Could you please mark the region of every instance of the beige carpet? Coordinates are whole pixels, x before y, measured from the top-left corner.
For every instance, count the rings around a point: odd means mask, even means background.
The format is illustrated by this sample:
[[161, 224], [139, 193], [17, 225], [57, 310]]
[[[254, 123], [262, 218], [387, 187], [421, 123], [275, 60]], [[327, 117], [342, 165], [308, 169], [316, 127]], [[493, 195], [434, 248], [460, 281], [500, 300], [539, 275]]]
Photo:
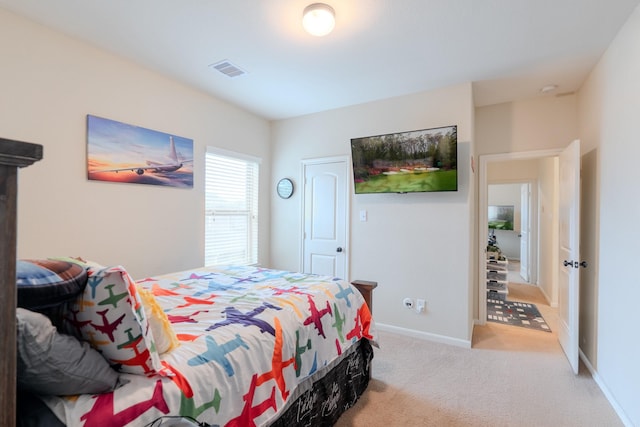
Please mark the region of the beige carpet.
[[[578, 376], [573, 374], [558, 343], [556, 334], [488, 322], [475, 328], [472, 348], [468, 349], [406, 337], [387, 332], [380, 332], [380, 348], [375, 350], [372, 379], [367, 390], [354, 407], [345, 413], [336, 425], [340, 427], [391, 426], [563, 426], [623, 426], [621, 422], [586, 368], [582, 365]], [[510, 289], [509, 299], [527, 298], [536, 304], [553, 331], [557, 322], [554, 310], [547, 306], [535, 286], [515, 283]]]

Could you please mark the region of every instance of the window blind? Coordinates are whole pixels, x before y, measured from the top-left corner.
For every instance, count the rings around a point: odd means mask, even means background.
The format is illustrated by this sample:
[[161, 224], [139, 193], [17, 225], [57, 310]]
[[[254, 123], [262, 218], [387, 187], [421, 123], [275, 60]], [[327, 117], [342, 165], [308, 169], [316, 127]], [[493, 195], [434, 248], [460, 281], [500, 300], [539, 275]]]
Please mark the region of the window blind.
[[239, 264], [243, 265], [256, 264], [258, 260], [258, 211], [259, 159], [239, 154], [208, 148], [206, 155], [205, 202], [205, 265], [216, 265]]

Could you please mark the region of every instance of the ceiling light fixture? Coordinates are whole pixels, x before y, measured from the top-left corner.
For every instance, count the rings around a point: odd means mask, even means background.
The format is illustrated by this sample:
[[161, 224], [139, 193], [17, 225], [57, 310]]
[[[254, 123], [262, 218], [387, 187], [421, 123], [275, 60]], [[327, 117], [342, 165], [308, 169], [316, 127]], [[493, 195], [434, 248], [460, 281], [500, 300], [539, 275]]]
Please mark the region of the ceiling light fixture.
[[555, 91], [558, 87], [558, 86], [554, 84], [549, 84], [551, 85], [547, 85], [541, 88], [540, 91], [541, 93], [546, 94]]
[[303, 26], [307, 32], [312, 35], [320, 37], [329, 34], [333, 29], [335, 25], [335, 10], [330, 6], [323, 3], [315, 3], [305, 7], [303, 14]]

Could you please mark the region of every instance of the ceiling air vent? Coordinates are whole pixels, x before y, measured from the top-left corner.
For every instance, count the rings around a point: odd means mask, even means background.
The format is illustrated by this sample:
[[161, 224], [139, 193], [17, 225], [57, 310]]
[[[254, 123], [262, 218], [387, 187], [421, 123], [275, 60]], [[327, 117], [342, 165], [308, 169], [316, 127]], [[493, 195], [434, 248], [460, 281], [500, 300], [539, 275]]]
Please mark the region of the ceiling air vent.
[[215, 69], [229, 77], [237, 77], [246, 74], [246, 71], [245, 71], [228, 61], [224, 60], [210, 65], [208, 66]]

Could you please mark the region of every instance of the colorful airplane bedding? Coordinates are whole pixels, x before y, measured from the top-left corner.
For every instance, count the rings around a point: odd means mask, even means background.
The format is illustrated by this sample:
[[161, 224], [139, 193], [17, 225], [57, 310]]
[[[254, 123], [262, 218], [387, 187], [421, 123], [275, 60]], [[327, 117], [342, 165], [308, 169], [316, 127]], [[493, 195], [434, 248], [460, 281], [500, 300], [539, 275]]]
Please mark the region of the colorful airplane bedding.
[[[67, 426], [146, 426], [165, 417], [186, 416], [210, 426], [331, 425], [345, 409], [353, 405], [368, 384], [370, 362], [373, 355], [370, 344], [376, 345], [376, 332], [369, 310], [360, 293], [349, 283], [333, 278], [252, 267], [234, 267], [199, 269], [139, 280], [136, 284], [139, 294], [129, 294], [127, 299], [139, 316], [142, 311], [136, 304], [140, 294], [152, 295], [166, 321], [165, 329], [177, 342], [164, 345], [163, 354], [159, 350], [161, 339], [143, 340], [130, 330], [120, 331], [130, 337], [117, 347], [135, 352], [132, 358], [119, 357], [127, 372], [120, 374], [120, 386], [111, 392], [100, 394], [41, 398]], [[73, 310], [69, 320], [85, 327], [91, 326], [91, 320], [82, 321]], [[100, 287], [90, 274], [87, 293]], [[115, 290], [108, 284], [109, 304], [115, 305]], [[141, 322], [143, 334], [148, 334], [151, 322]], [[98, 312], [102, 319], [108, 319], [109, 313], [106, 308]], [[108, 332], [114, 335], [118, 330], [117, 326]], [[154, 328], [155, 336], [164, 333]], [[146, 342], [150, 351], [142, 351]]]

